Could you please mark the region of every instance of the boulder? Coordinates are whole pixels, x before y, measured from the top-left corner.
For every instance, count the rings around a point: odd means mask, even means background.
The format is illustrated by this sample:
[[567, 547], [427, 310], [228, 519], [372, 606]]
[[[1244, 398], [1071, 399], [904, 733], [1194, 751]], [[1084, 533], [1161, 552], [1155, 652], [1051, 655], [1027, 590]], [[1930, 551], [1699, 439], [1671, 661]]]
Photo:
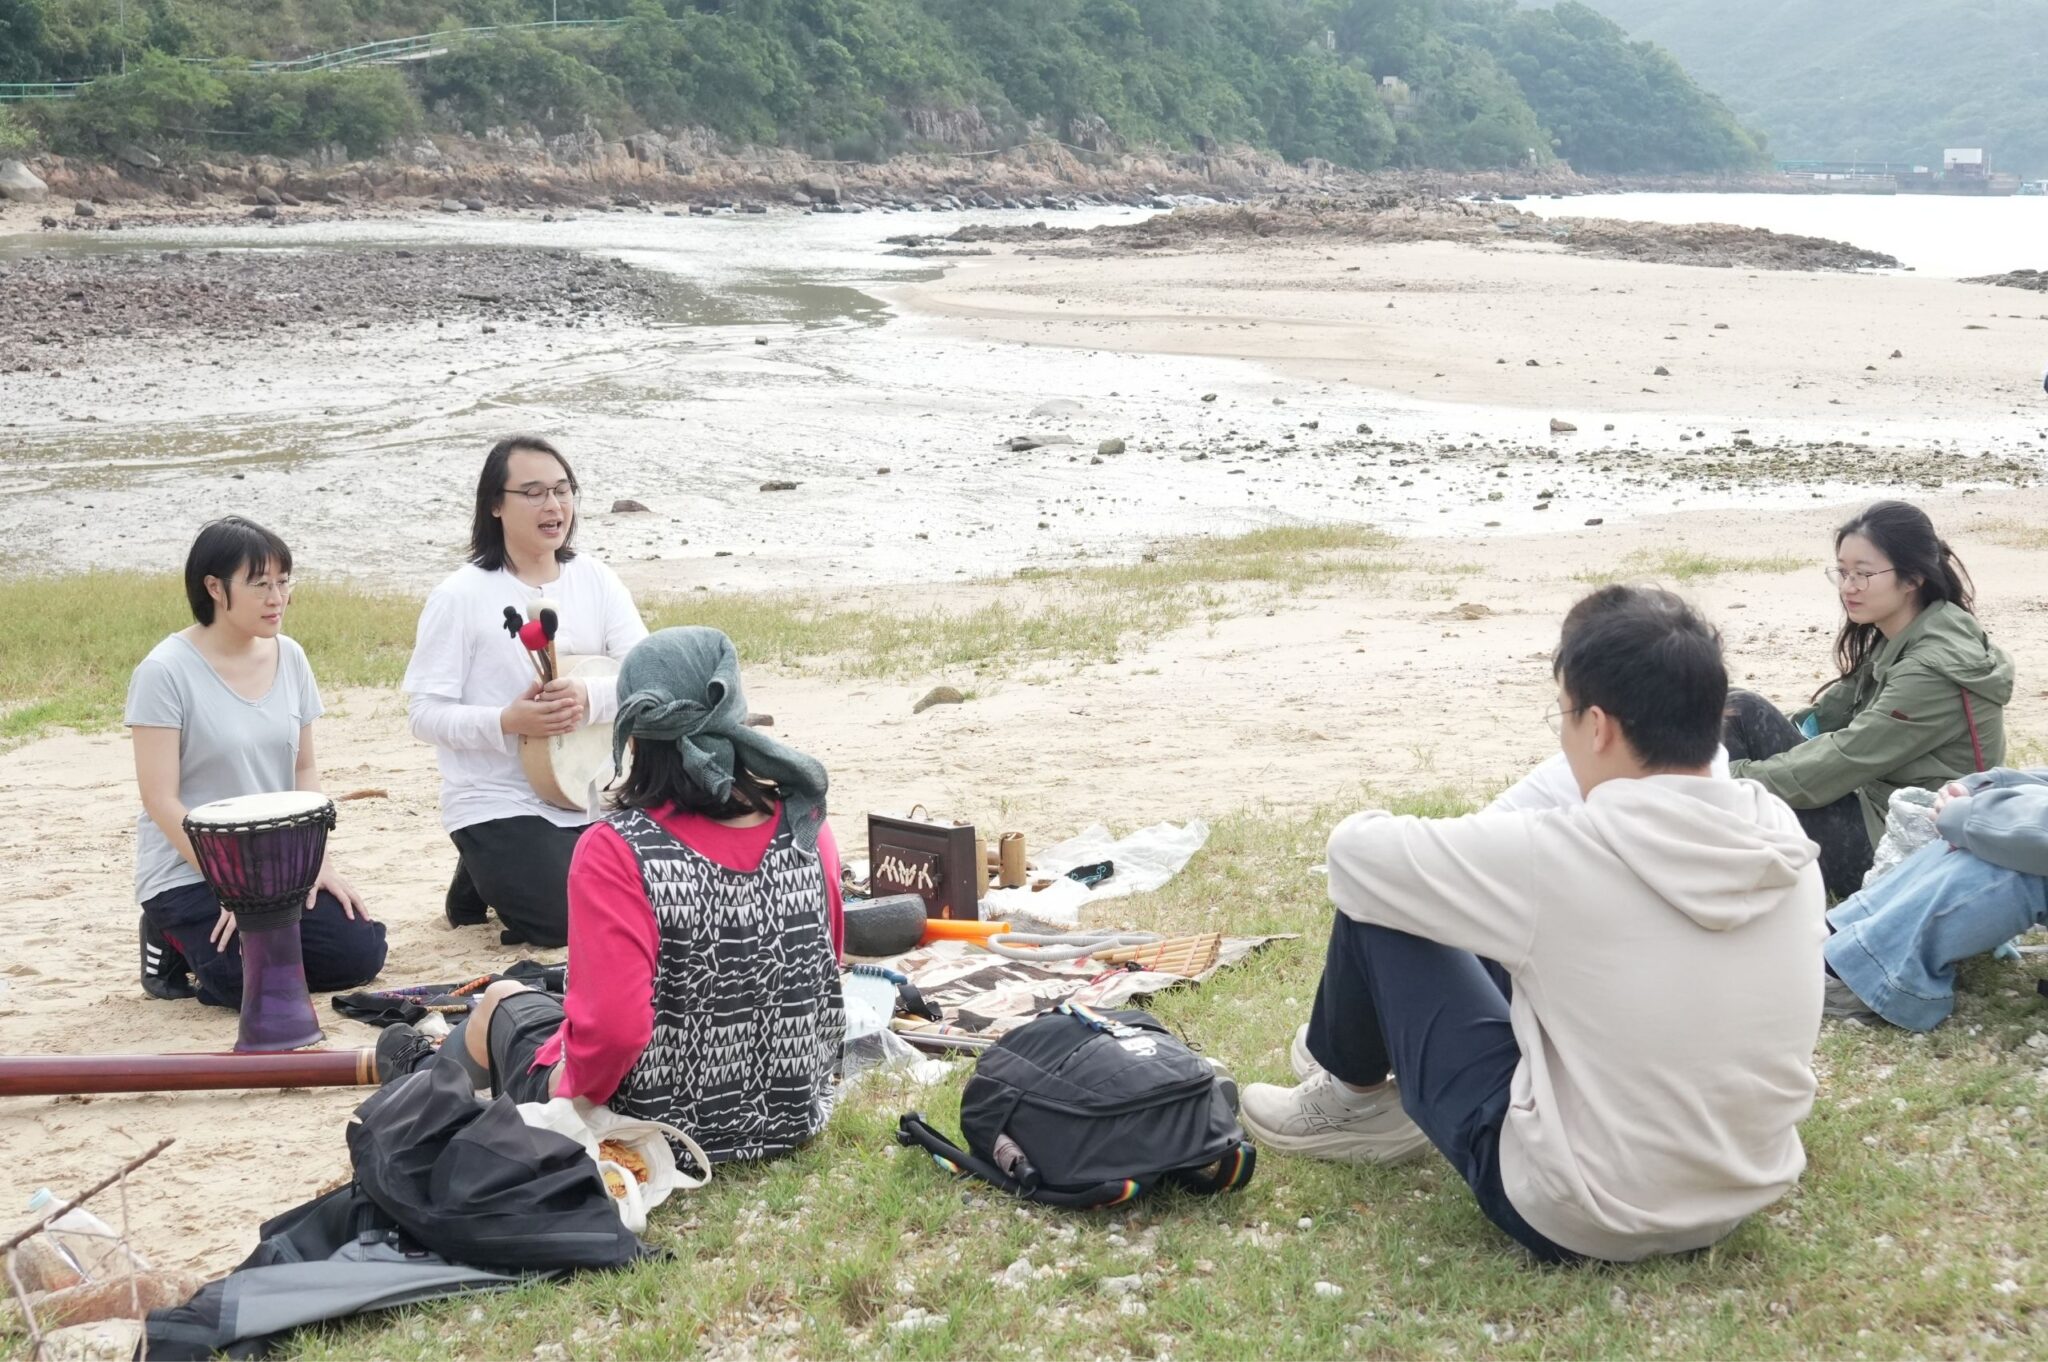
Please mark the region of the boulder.
[[939, 686], [934, 688], [913, 705], [913, 714], [920, 714], [926, 710], [939, 705], [959, 705], [965, 703], [965, 696], [956, 688], [949, 686]]
[[260, 204], [250, 209], [250, 216], [255, 219], [264, 220], [275, 220], [278, 216], [279, 211], [277, 206], [265, 204]]
[[1571, 433], [1578, 429], [1574, 424], [1553, 417], [1549, 423], [1549, 428], [1552, 434]]
[[48, 195], [48, 186], [21, 161], [17, 160], [0, 161], [0, 200], [33, 203], [44, 202]]
[[141, 147], [132, 143], [123, 146], [118, 153], [118, 159], [129, 166], [152, 171], [161, 169], [163, 164], [162, 159]]
[[74, 203], [74, 216], [81, 218], [90, 219], [96, 216], [96, 211], [92, 204], [82, 200]]
[[1126, 442], [1120, 438], [1111, 438], [1103, 441], [1099, 444], [1097, 452], [1098, 456], [1105, 457], [1123, 454], [1126, 449]]
[[283, 191], [278, 191], [280, 205], [288, 207], [303, 207], [303, 201], [291, 193]]
[[799, 187], [804, 195], [817, 202], [835, 204], [840, 202], [842, 197], [842, 186], [836, 177], [828, 175], [806, 176], [800, 183]]
[[260, 186], [254, 190], [254, 197], [260, 205], [278, 206], [282, 201], [277, 191], [267, 186]]
[[613, 514], [648, 513], [650, 508], [636, 500], [628, 499], [618, 499], [613, 503], [611, 510]]
[[799, 482], [784, 480], [771, 480], [761, 484], [759, 490], [764, 493], [790, 491], [796, 490], [800, 486]]

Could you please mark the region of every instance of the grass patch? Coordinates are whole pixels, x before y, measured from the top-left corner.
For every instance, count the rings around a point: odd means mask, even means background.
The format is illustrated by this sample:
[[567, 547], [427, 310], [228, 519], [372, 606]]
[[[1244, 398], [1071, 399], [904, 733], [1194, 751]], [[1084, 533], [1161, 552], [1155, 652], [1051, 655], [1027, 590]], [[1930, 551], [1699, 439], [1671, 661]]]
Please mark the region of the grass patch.
[[[1709, 1252], [1627, 1268], [1538, 1269], [1480, 1216], [1463, 1184], [1438, 1159], [1387, 1171], [1267, 1155], [1246, 1192], [1226, 1198], [1155, 1197], [1117, 1214], [1079, 1214], [1020, 1207], [972, 1183], [955, 1183], [891, 1140], [895, 1115], [913, 1107], [954, 1131], [962, 1072], [928, 1091], [877, 1081], [855, 1091], [813, 1147], [769, 1167], [722, 1169], [714, 1184], [657, 1212], [653, 1237], [673, 1259], [491, 1298], [420, 1307], [299, 1336], [291, 1350], [303, 1358], [525, 1357], [552, 1343], [574, 1356], [1148, 1357], [2041, 1357], [2048, 1342], [2048, 1262], [2031, 1250], [2048, 1215], [2042, 1128], [2036, 1054], [2024, 1040], [2044, 1023], [2024, 968], [1984, 961], [1968, 968], [1960, 1015], [1930, 1037], [1829, 1023], [1819, 1050], [1824, 1092], [1804, 1132], [1811, 1162], [1800, 1188]], [[1296, 819], [1251, 815], [1220, 821], [1205, 852], [1162, 893], [1117, 904], [1114, 917], [1145, 926], [1301, 933], [1199, 989], [1160, 996], [1153, 1009], [1246, 1081], [1285, 1081], [1287, 1044], [1314, 992], [1328, 920], [1323, 881], [1310, 872], [1339, 808]], [[1385, 802], [1406, 811], [1446, 815], [1472, 807], [1456, 790]], [[1133, 1314], [1100, 1281], [1142, 1273]], [[1033, 1265], [1027, 1285], [1006, 1288], [995, 1279], [1021, 1257]], [[894, 1328], [913, 1308], [936, 1321], [925, 1328]], [[1335, 1299], [1315, 1294], [1317, 1280], [1344, 1287]]]
[[2032, 550], [2048, 549], [2048, 527], [2012, 520], [1996, 520], [1970, 527], [1963, 533], [1970, 538], [1983, 538], [2001, 546]]
[[[646, 597], [640, 603], [649, 628], [698, 623], [726, 631], [745, 662], [861, 680], [961, 672], [995, 676], [1041, 662], [1095, 663], [1114, 660], [1131, 641], [1165, 634], [1199, 617], [1213, 621], [1249, 607], [1226, 590], [1233, 585], [1296, 591], [1317, 583], [1370, 582], [1408, 571], [1465, 572], [1470, 567], [1430, 567], [1392, 553], [1399, 541], [1366, 527], [1275, 527], [1232, 538], [1177, 540], [1134, 564], [1035, 574], [1027, 580], [985, 584], [987, 595], [964, 606], [900, 610], [832, 606], [791, 594], [738, 592]], [[106, 571], [65, 577], [0, 577], [0, 629], [11, 643], [0, 657], [0, 741], [18, 740], [57, 728], [98, 729], [118, 723], [131, 670], [164, 636], [191, 623], [179, 576]], [[324, 685], [396, 686], [411, 652], [421, 600], [404, 594], [307, 579], [296, 588], [287, 623]]]
[[[117, 724], [121, 717], [129, 678], [136, 664], [167, 635], [192, 623], [180, 575], [97, 572], [63, 577], [0, 579], [0, 634], [10, 641], [0, 653], [0, 740], [19, 739], [61, 726], [89, 730]], [[393, 685], [401, 678], [414, 641], [419, 602], [411, 597], [310, 581], [296, 588], [288, 619], [289, 633], [305, 647], [323, 685]]]
[[1616, 568], [1578, 573], [1575, 579], [1595, 585], [1606, 585], [1614, 582], [1652, 580], [1690, 582], [1734, 574], [1780, 574], [1795, 571], [1808, 565], [1806, 557], [1786, 555], [1751, 558], [1722, 557], [1681, 548], [1660, 551], [1638, 550], [1624, 557]]

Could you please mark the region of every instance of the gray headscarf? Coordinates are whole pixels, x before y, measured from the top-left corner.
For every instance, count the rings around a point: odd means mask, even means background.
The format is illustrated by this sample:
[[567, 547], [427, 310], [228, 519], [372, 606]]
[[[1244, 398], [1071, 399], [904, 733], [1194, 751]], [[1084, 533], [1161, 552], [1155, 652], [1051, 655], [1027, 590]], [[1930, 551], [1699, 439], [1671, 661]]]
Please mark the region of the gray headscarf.
[[827, 773], [818, 761], [745, 724], [748, 712], [740, 682], [737, 653], [727, 635], [707, 627], [675, 627], [656, 632], [635, 646], [624, 660], [618, 678], [619, 708], [613, 726], [614, 772], [621, 772], [627, 741], [668, 742], [679, 748], [687, 777], [713, 800], [727, 799], [734, 785], [736, 757], [743, 756], [748, 770], [785, 791], [785, 814], [800, 848], [814, 852], [828, 785]]

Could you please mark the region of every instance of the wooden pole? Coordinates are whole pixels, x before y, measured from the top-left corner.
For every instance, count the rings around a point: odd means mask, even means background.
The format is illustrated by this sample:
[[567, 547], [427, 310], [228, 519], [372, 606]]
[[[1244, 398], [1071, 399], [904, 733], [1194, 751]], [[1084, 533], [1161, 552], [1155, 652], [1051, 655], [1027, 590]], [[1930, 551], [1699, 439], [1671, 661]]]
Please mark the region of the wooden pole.
[[0, 1056], [0, 1097], [332, 1086], [374, 1086], [377, 1082], [374, 1049], [250, 1053], [65, 1056]]

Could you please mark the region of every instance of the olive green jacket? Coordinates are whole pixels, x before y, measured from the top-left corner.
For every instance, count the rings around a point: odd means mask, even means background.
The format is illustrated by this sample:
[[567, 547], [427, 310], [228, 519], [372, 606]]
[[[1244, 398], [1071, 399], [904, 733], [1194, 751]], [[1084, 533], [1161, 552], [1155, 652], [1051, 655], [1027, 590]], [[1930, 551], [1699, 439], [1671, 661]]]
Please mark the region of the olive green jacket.
[[1795, 724], [1812, 714], [1820, 735], [1774, 757], [1731, 762], [1730, 775], [1756, 780], [1796, 809], [1822, 808], [1852, 792], [1858, 794], [1872, 842], [1882, 837], [1890, 794], [1903, 787], [1935, 789], [1959, 776], [2000, 765], [2006, 750], [2003, 709], [2013, 694], [2015, 666], [2007, 654], [1991, 643], [1978, 621], [1962, 608], [1941, 601], [1923, 611], [1905, 631], [1883, 643], [1862, 666], [1829, 688], [1814, 706], [1792, 716]]

